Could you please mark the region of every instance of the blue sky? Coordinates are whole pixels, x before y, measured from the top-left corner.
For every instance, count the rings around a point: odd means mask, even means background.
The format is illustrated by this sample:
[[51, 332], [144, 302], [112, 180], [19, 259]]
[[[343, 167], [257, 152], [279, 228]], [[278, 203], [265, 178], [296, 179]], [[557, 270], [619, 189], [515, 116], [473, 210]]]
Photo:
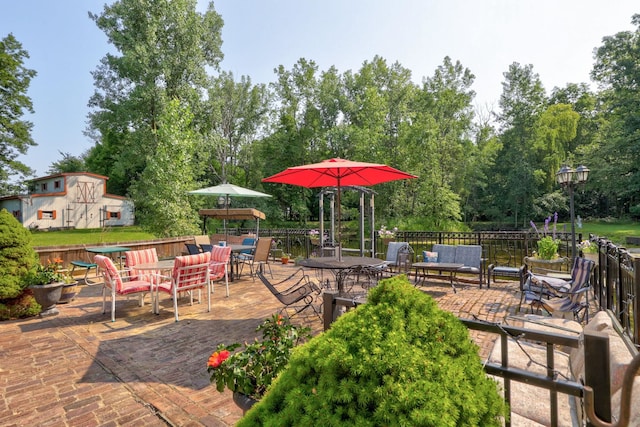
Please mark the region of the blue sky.
[[[322, 71], [334, 66], [341, 72], [358, 70], [363, 62], [379, 54], [390, 63], [397, 62], [411, 70], [416, 83], [432, 75], [445, 56], [458, 60], [476, 76], [473, 88], [477, 93], [476, 104], [479, 108], [496, 107], [502, 88], [503, 74], [511, 63], [532, 64], [547, 91], [571, 83], [588, 82], [593, 62], [593, 50], [601, 45], [602, 38], [621, 31], [634, 30], [631, 21], [632, 14], [640, 12], [637, 1], [617, 0], [606, 2], [591, 0], [314, 0], [220, 0], [213, 3], [225, 22], [222, 33], [224, 59], [222, 69], [233, 72], [236, 77], [247, 74], [255, 84], [274, 81], [273, 69], [281, 65], [289, 70], [300, 57], [315, 61]], [[92, 72], [110, 47], [105, 36], [88, 17], [88, 12], [101, 13], [106, 0], [0, 0], [0, 39], [12, 32], [31, 56], [26, 65], [38, 72], [28, 92], [34, 104], [35, 114], [25, 117], [34, 123], [32, 135], [37, 144], [21, 159], [42, 177], [53, 161], [61, 159], [58, 151], [78, 155], [90, 148], [92, 141], [84, 135], [88, 111], [87, 103], [93, 92]], [[203, 11], [208, 2], [199, 0], [199, 6]]]

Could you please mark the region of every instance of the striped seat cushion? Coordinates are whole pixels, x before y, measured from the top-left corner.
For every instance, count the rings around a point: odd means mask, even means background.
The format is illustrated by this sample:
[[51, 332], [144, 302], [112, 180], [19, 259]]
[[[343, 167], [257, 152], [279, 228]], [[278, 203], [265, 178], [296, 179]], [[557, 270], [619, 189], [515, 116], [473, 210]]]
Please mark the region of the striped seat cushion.
[[148, 270], [139, 270], [135, 269], [135, 265], [147, 263], [157, 262], [158, 258], [156, 248], [150, 248], [141, 250], [129, 251], [125, 253], [125, 262], [128, 269], [129, 280], [134, 281], [139, 280], [150, 281], [153, 276], [158, 274], [158, 271]]

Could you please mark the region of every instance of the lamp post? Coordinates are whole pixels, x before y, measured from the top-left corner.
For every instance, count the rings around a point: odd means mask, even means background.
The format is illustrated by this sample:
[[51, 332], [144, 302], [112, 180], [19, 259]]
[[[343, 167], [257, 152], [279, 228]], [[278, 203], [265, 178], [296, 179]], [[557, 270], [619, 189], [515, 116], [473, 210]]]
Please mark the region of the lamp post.
[[568, 190], [570, 197], [570, 213], [571, 225], [572, 247], [572, 261], [575, 261], [576, 255], [575, 222], [574, 199], [574, 187], [580, 184], [584, 184], [587, 181], [589, 170], [585, 165], [578, 166], [575, 170], [565, 165], [556, 174], [556, 180], [560, 185]]

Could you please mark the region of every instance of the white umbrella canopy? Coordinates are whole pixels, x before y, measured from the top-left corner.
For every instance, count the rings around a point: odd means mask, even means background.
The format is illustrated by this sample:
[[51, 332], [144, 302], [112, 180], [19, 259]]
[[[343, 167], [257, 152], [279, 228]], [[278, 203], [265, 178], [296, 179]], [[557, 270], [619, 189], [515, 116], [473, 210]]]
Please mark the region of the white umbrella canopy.
[[230, 196], [235, 197], [272, 197], [271, 195], [246, 188], [227, 183], [215, 186], [191, 191], [188, 192], [189, 194], [211, 196], [215, 195], [220, 196], [220, 195], [228, 197]]
[[[215, 186], [189, 191], [188, 194], [208, 196], [225, 196], [225, 204], [228, 211], [229, 208], [229, 197], [272, 197], [271, 195], [246, 188], [228, 183], [224, 183]], [[224, 221], [225, 234], [227, 231], [226, 224], [226, 220]]]

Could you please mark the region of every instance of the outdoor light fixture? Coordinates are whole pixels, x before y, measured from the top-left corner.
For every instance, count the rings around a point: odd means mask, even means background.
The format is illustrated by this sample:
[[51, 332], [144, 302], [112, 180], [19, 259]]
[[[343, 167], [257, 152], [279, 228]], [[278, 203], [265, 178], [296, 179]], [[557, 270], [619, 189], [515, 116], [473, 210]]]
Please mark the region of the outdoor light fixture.
[[574, 199], [574, 187], [580, 184], [584, 184], [587, 181], [589, 170], [585, 165], [578, 166], [575, 170], [565, 165], [564, 164], [556, 174], [556, 180], [561, 186], [568, 189], [570, 197], [570, 212], [571, 224], [572, 246], [572, 260], [575, 261], [576, 255], [575, 222]]

